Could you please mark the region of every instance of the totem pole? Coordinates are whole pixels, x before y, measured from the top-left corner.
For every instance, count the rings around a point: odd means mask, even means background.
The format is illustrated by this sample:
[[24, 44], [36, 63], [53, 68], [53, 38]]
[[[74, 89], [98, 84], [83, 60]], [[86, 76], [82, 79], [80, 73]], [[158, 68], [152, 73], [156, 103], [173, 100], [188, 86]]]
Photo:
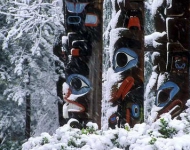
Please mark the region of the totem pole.
[[154, 22], [155, 32], [151, 35], [144, 41], [149, 41], [150, 37], [153, 41], [146, 45], [145, 51], [151, 52], [151, 57], [153, 66], [153, 70], [146, 88], [147, 93], [154, 93], [155, 97], [154, 105], [155, 105], [156, 114], [154, 120], [160, 117], [164, 113], [169, 112], [173, 118], [179, 115], [185, 108], [185, 104], [189, 96], [189, 42], [190, 34], [189, 30], [190, 26], [189, 15], [189, 1], [184, 0], [182, 1], [178, 0], [174, 0], [168, 1], [164, 0], [160, 1], [160, 5], [156, 5], [156, 0], [154, 0], [152, 6], [155, 8], [152, 8], [152, 14], [154, 18]]
[[[116, 0], [111, 2], [116, 12], [115, 16], [111, 20], [109, 26], [107, 30], [110, 33], [108, 34], [109, 40], [109, 48], [110, 64], [110, 69], [113, 70], [112, 76], [117, 75], [116, 74], [120, 76], [119, 80], [113, 83], [109, 90], [111, 91], [109, 98], [109, 101], [113, 107], [118, 108], [109, 116], [108, 123], [108, 127], [115, 128], [115, 126], [122, 127], [127, 123], [132, 127], [137, 123], [143, 122], [143, 104], [144, 100], [143, 96], [144, 92], [143, 76], [144, 76], [143, 70], [144, 56], [144, 49], [143, 51], [144, 43], [143, 15], [144, 7], [143, 1]], [[111, 84], [111, 82], [107, 81], [107, 84]]]
[[65, 18], [65, 25], [66, 33], [59, 36], [57, 44], [55, 44], [54, 49], [54, 54], [59, 57], [60, 61], [64, 64], [63, 67], [63, 71], [66, 77], [60, 77], [60, 79], [57, 83], [57, 91], [58, 95], [62, 100], [62, 104], [59, 104], [59, 108], [62, 113], [60, 116], [60, 125], [64, 124], [71, 118], [77, 119], [78, 121], [75, 125], [80, 128], [84, 127], [86, 122], [91, 120], [98, 123], [100, 117], [92, 111], [97, 111], [102, 106], [98, 106], [101, 104], [101, 67], [102, 41], [101, 37], [102, 33], [102, 19], [101, 21], [102, 13], [102, 1], [80, 0], [79, 1], [73, 0], [66, 0], [62, 2], [64, 3], [63, 7]]

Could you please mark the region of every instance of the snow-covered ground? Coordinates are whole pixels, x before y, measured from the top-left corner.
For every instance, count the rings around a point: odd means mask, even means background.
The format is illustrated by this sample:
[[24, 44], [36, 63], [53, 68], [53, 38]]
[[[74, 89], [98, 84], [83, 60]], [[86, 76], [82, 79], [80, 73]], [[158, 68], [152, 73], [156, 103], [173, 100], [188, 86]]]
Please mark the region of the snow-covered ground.
[[190, 141], [189, 143], [190, 135], [190, 100], [188, 100], [186, 104], [188, 108], [180, 115], [181, 119], [171, 119], [170, 114], [164, 114], [161, 118], [154, 122], [150, 124], [143, 123], [141, 124], [136, 124], [132, 129], [126, 124], [125, 128], [110, 129], [106, 131], [98, 130], [97, 124], [89, 122], [87, 125], [89, 128], [81, 130], [71, 127], [69, 123], [73, 121], [73, 119], [65, 125], [61, 127], [60, 126], [52, 136], [47, 133], [43, 133], [37, 137], [31, 137], [27, 142], [22, 145], [22, 150], [79, 150], [123, 150], [127, 149], [132, 150], [190, 150]]

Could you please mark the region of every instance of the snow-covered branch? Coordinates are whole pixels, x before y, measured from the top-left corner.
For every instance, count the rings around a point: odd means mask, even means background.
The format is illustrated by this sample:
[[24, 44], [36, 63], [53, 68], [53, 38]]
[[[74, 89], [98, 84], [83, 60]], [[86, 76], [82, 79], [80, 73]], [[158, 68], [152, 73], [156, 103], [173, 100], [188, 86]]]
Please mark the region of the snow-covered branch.
[[[14, 101], [23, 102], [18, 97], [13, 95], [21, 95], [26, 96], [20, 92], [26, 90], [25, 83], [25, 78], [27, 73], [30, 72], [31, 83], [28, 87], [28, 90], [31, 90], [33, 95], [41, 95], [41, 99], [49, 99], [45, 96], [48, 96], [47, 91], [53, 91], [50, 85], [55, 84], [56, 80], [55, 73], [55, 66], [52, 66], [52, 60], [54, 60], [53, 53], [52, 49], [55, 35], [57, 33], [60, 31], [64, 31], [63, 23], [64, 19], [62, 8], [58, 6], [59, 0], [53, 0], [53, 3], [46, 0], [40, 1], [19, 1], [11, 0], [5, 3], [5, 6], [2, 10], [0, 7], [0, 14], [6, 15], [7, 26], [5, 35], [2, 40], [3, 52], [8, 55], [8, 61], [10, 62], [10, 66], [6, 68], [11, 68], [11, 70], [7, 73], [8, 75], [1, 71], [0, 73], [2, 78], [5, 79], [9, 75], [14, 81], [9, 82], [7, 87], [9, 91], [6, 95], [9, 99], [13, 99]], [[46, 91], [40, 93], [39, 91]], [[50, 95], [56, 95], [55, 93]]]
[[55, 2], [49, 3], [37, 3], [36, 1], [31, 4], [20, 3], [13, 1], [15, 2], [10, 3], [15, 7], [10, 7], [6, 10], [2, 11], [1, 9], [0, 14], [11, 16], [16, 20], [15, 25], [16, 26], [9, 31], [7, 39], [14, 37], [16, 39], [21, 37], [23, 33], [29, 33], [38, 32], [37, 36], [38, 35], [39, 35], [43, 27], [47, 24], [54, 24], [51, 26], [59, 26], [61, 27], [63, 23], [63, 17], [62, 10], [60, 7], [56, 6], [56, 3]]

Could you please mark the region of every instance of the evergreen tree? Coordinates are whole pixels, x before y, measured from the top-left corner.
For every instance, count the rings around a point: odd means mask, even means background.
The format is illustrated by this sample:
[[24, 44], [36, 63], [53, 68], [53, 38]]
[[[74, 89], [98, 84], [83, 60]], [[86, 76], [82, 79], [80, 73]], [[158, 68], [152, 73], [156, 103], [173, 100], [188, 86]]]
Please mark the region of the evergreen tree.
[[[31, 0], [8, 0], [10, 1], [0, 0], [0, 16], [4, 18], [0, 20], [5, 22], [0, 24], [0, 45], [0, 86], [1, 84], [0, 92], [4, 93], [0, 100], [0, 106], [8, 105], [2, 109], [0, 114], [4, 114], [0, 118], [0, 125], [8, 127], [14, 126], [15, 130], [14, 132], [18, 132], [24, 130], [16, 127], [23, 127], [25, 123], [24, 119], [25, 117], [25, 112], [26, 96], [29, 96], [31, 101], [31, 115], [32, 134], [37, 135], [45, 131], [52, 131], [58, 126], [57, 115], [57, 108], [56, 81], [58, 77], [55, 72], [55, 67], [54, 62], [59, 61], [56, 56], [53, 55], [53, 46], [55, 35], [64, 30], [63, 23], [64, 19], [60, 0], [43, 0], [39, 1]], [[9, 114], [19, 123], [17, 124], [11, 124], [14, 122], [8, 119]], [[6, 136], [3, 135], [6, 131], [1, 130], [2, 138]], [[8, 107], [11, 108], [2, 113]], [[13, 133], [13, 128], [9, 130]], [[8, 122], [6, 126], [4, 122]]]

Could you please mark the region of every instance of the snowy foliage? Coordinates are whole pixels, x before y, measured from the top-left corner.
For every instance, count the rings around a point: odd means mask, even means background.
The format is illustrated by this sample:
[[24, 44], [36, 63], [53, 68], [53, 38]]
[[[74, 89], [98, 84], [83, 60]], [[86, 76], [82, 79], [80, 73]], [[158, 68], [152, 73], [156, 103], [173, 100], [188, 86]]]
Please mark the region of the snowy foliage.
[[[47, 87], [53, 87], [46, 84], [48, 83], [53, 84], [56, 79], [54, 72], [54, 61], [55, 59], [52, 52], [52, 48], [55, 36], [59, 31], [64, 31], [63, 24], [63, 16], [61, 8], [56, 5], [58, 1], [54, 0], [51, 4], [45, 1], [10, 1], [6, 3], [6, 6], [10, 6], [6, 10], [2, 9], [0, 13], [7, 16], [7, 33], [3, 32], [5, 34], [3, 44], [3, 50], [9, 57], [11, 65], [11, 71], [10, 69], [6, 72], [2, 72], [1, 78], [5, 78], [5, 74], [9, 74], [9, 79], [11, 84], [14, 83], [14, 89], [13, 86], [9, 85], [9, 89], [4, 94], [15, 101], [21, 102], [27, 92], [30, 94], [32, 93], [36, 95], [41, 93], [42, 95], [51, 93], [52, 89], [48, 89]], [[25, 85], [30, 82], [31, 84], [28, 86]], [[36, 86], [41, 87], [36, 89]], [[35, 87], [32, 86], [34, 83]], [[27, 75], [30, 74], [30, 77]], [[41, 91], [38, 90], [41, 89]]]
[[[9, 108], [5, 114], [1, 116], [0, 123], [1, 125], [0, 132], [4, 137], [14, 139], [8, 132], [14, 132], [18, 134], [17, 138], [24, 136], [24, 133], [19, 134], [24, 131], [25, 117], [25, 99], [26, 95], [30, 95], [31, 101], [31, 123], [32, 131], [31, 135], [37, 135], [42, 132], [48, 131], [53, 132], [58, 126], [57, 102], [56, 87], [56, 82], [58, 78], [57, 74], [55, 72], [55, 60], [57, 60], [53, 53], [53, 45], [56, 34], [60, 33], [60, 31], [64, 31], [63, 23], [64, 19], [61, 2], [60, 0], [52, 0], [54, 1], [44, 0], [39, 1], [31, 0], [8, 0], [10, 1], [2, 0], [0, 2], [0, 14], [5, 22], [0, 28], [0, 45], [1, 43], [0, 52], [2, 59], [0, 65], [0, 83], [2, 83], [4, 92], [1, 94], [0, 101], [1, 105], [7, 103], [5, 108]], [[14, 123], [16, 119], [19, 123]], [[0, 141], [3, 139], [1, 136]], [[10, 119], [8, 118], [13, 118], [14, 120]]]
[[[9, 102], [3, 101], [5, 102], [1, 102], [0, 109], [0, 143], [3, 144], [3, 142], [8, 141], [9, 137], [13, 137], [11, 138], [14, 139], [20, 140], [21, 138], [20, 134], [21, 135], [25, 134], [24, 133], [24, 129], [23, 131], [24, 126], [23, 119], [24, 121], [25, 114], [22, 113], [23, 108], [24, 110], [24, 105], [22, 106], [16, 106], [18, 105], [14, 102]], [[0, 148], [1, 150], [1, 146]]]
[[149, 150], [172, 150], [170, 149], [177, 150], [190, 150], [190, 145], [189, 141], [190, 135], [190, 100], [188, 100], [186, 105], [189, 107], [181, 115], [181, 120], [175, 119], [171, 119], [171, 116], [168, 114], [164, 114], [161, 118], [154, 122], [150, 124], [137, 124], [132, 128], [126, 125], [126, 127], [122, 128], [110, 129], [106, 131], [96, 130], [93, 123], [89, 123], [91, 128], [92, 126], [95, 130], [89, 130], [89, 128], [80, 130], [75, 128], [70, 127], [69, 124], [64, 125], [56, 130], [55, 134], [51, 135], [47, 133], [43, 133], [39, 136], [34, 138], [30, 138], [27, 142], [22, 145], [22, 150], [50, 150], [54, 149], [59, 150], [73, 150], [71, 149], [80, 150], [108, 150], [106, 149], [113, 150], [122, 150], [126, 149], [133, 150], [140, 150], [144, 149]]

